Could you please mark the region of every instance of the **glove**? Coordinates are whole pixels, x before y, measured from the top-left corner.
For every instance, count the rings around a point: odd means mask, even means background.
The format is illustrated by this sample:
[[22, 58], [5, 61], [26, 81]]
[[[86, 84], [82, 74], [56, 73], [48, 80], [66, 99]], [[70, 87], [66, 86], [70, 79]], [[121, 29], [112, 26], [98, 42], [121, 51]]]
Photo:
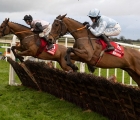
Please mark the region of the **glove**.
[[90, 23], [85, 21], [83, 24], [84, 26]]
[[90, 25], [88, 24], [86, 24], [86, 28], [89, 29], [90, 27]]
[[90, 26], [89, 22], [84, 22], [83, 25], [86, 26], [87, 30], [88, 28], [89, 30]]

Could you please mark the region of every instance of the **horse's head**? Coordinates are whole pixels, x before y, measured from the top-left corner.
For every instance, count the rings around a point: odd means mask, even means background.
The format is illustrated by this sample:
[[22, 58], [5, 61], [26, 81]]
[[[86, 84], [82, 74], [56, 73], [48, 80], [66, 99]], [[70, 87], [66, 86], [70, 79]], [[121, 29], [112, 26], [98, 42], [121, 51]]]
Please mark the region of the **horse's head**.
[[48, 39], [52, 41], [52, 42], [56, 42], [57, 39], [62, 36], [66, 34], [67, 32], [67, 27], [63, 21], [64, 17], [65, 19], [66, 14], [61, 16], [60, 14], [58, 17], [57, 16], [52, 25], [52, 28], [49, 34]]
[[8, 19], [6, 18], [0, 26], [0, 37], [4, 36], [10, 33], [10, 29], [8, 25], [9, 19], [8, 17]]

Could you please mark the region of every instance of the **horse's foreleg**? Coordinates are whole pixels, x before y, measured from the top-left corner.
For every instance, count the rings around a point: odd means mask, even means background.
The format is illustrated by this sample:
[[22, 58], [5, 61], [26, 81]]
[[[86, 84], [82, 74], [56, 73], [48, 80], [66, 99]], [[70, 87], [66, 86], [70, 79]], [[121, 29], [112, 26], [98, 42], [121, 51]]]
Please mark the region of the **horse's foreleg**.
[[16, 59], [17, 57], [22, 63], [23, 61], [24, 58], [23, 57], [18, 55], [15, 50], [22, 51], [22, 50], [21, 46], [12, 46], [11, 49]]
[[33, 56], [32, 52], [28, 49], [29, 50], [25, 50], [19, 53], [17, 53], [18, 58], [21, 62], [25, 62], [22, 60], [25, 58], [21, 56]]
[[78, 67], [76, 66], [71, 62], [70, 53], [73, 52], [73, 48], [68, 48], [66, 53], [67, 53], [66, 57], [67, 65], [71, 67], [73, 70], [73, 71], [77, 71], [78, 69]]
[[15, 57], [16, 57], [16, 51], [15, 53], [16, 46], [12, 46], [11, 49]]
[[20, 56], [34, 56], [34, 52], [33, 54], [32, 51], [29, 49], [23, 51], [17, 54]]
[[[81, 49], [74, 48], [73, 47], [72, 52], [75, 53], [70, 55], [71, 59], [79, 61], [78, 60], [85, 62], [85, 60], [88, 62], [92, 59], [92, 55], [93, 53], [91, 51], [89, 52], [88, 53], [86, 49], [81, 50]], [[90, 72], [90, 73], [94, 73], [94, 72], [96, 68], [96, 67], [88, 63], [87, 63], [88, 69]], [[94, 51], [93, 50], [93, 52], [94, 52]]]

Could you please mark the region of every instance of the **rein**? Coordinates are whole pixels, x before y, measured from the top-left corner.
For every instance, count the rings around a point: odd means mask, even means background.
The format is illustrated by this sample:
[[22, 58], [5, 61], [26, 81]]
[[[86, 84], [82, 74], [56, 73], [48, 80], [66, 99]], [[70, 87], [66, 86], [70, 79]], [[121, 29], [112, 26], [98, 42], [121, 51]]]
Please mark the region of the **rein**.
[[71, 33], [79, 31], [86, 28], [86, 26], [79, 28], [69, 33], [71, 34]]
[[[88, 39], [88, 37], [80, 37], [82, 38], [78, 38], [77, 40], [82, 39]], [[98, 38], [89, 38], [95, 40]]]
[[[66, 26], [63, 22], [63, 21], [59, 19], [54, 19], [60, 22], [61, 24], [61, 28], [60, 32], [59, 37], [63, 36], [62, 31], [62, 22], [66, 28]], [[70, 33], [70, 34], [74, 32], [76, 32], [82, 30], [86, 28], [86, 26], [79, 28], [71, 32]]]
[[94, 48], [89, 35], [89, 30], [87, 30], [88, 35], [88, 39], [91, 45], [93, 50], [94, 50]]

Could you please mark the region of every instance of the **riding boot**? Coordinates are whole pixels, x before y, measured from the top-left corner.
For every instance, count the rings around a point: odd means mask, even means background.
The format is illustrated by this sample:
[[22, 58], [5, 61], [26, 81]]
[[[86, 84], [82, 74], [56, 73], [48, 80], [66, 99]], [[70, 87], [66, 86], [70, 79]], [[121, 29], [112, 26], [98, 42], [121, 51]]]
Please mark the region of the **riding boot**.
[[113, 51], [114, 50], [114, 46], [111, 45], [108, 38], [103, 34], [101, 36], [106, 44], [107, 44], [107, 49], [104, 51], [110, 52], [108, 51]]
[[49, 50], [54, 47], [51, 41], [47, 40], [46, 36], [45, 38], [44, 36], [43, 38], [47, 43], [46, 49]]
[[53, 48], [54, 46], [52, 42], [48, 40], [47, 39], [48, 42], [47, 43], [48, 45], [47, 50], [49, 50]]

